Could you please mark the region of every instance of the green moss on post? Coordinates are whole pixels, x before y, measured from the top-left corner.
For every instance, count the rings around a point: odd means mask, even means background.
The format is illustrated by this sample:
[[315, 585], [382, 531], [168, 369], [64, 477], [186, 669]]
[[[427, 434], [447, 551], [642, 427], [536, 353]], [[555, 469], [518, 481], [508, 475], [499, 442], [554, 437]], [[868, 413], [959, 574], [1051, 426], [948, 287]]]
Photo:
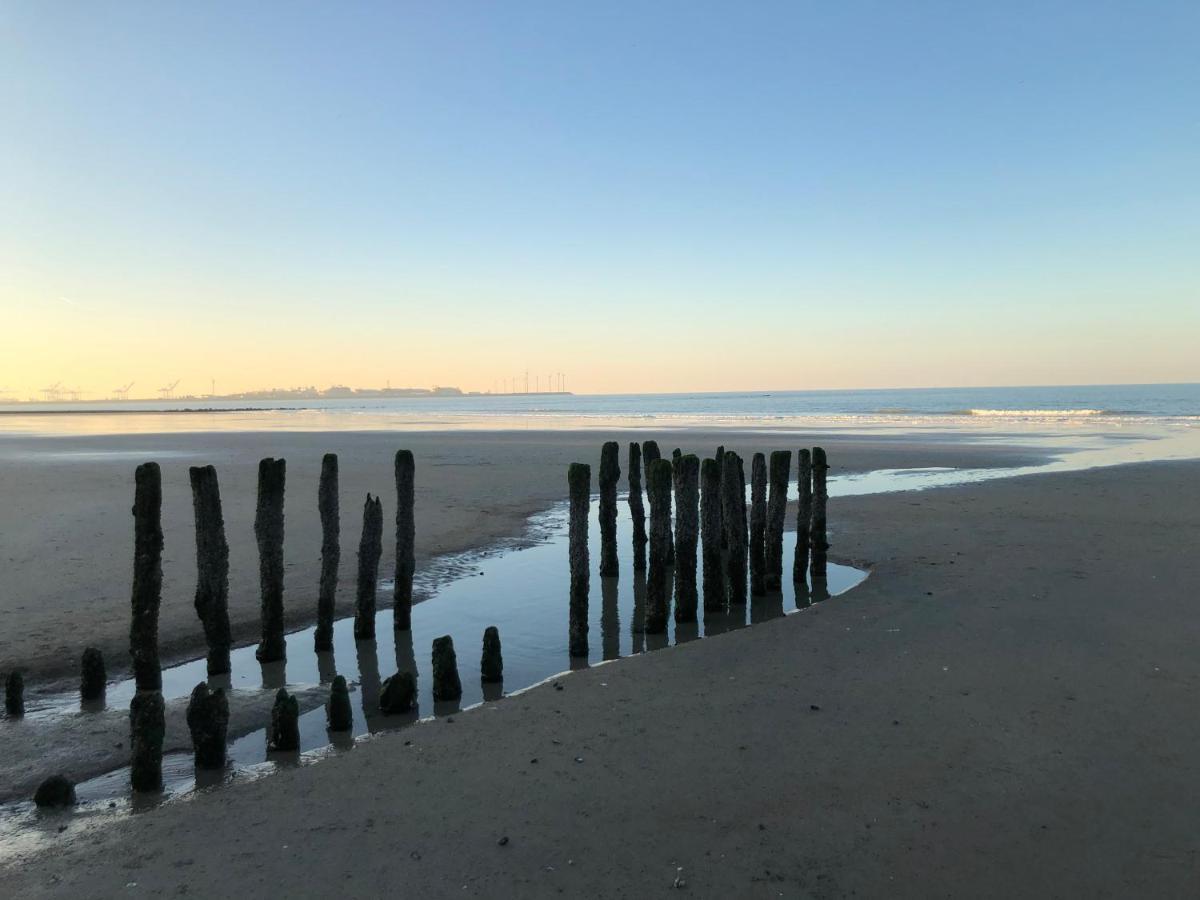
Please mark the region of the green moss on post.
[[230, 672], [231, 630], [228, 609], [229, 550], [225, 533], [218, 479], [215, 468], [210, 465], [189, 468], [194, 513], [197, 569], [197, 582], [194, 605], [204, 631], [208, 649], [207, 674], [213, 676]]
[[435, 702], [458, 701], [462, 695], [462, 688], [457, 666], [457, 661], [452, 639], [449, 635], [434, 639], [432, 646], [432, 694]]
[[723, 467], [721, 483], [723, 528], [727, 548], [725, 569], [728, 597], [731, 605], [745, 605], [747, 600], [746, 571], [747, 537], [745, 510], [745, 493], [743, 460], [735, 453], [726, 450], [723, 456]]
[[698, 595], [697, 590], [697, 547], [699, 535], [699, 479], [700, 461], [694, 454], [681, 455], [675, 462], [673, 468], [676, 508], [675, 618], [675, 622], [695, 622], [697, 618]]
[[811, 452], [807, 449], [799, 449], [798, 454], [798, 493], [796, 527], [797, 537], [793, 568], [793, 582], [801, 585], [806, 582], [808, 568], [812, 510], [812, 461]]
[[503, 659], [499, 632], [497, 626], [488, 626], [484, 632], [482, 646], [481, 667], [481, 682], [486, 683], [498, 683], [503, 681]]
[[226, 760], [226, 748], [229, 717], [228, 698], [222, 689], [210, 690], [207, 683], [201, 682], [192, 690], [186, 713], [186, 719], [191, 736], [196, 767], [204, 769], [219, 769], [224, 767]]
[[300, 739], [298, 722], [299, 716], [299, 706], [297, 698], [281, 687], [277, 692], [271, 715], [271, 720], [267, 750], [274, 752], [298, 752], [300, 748]]
[[590, 468], [587, 464], [572, 463], [568, 470], [569, 506], [569, 556], [570, 578], [569, 613], [569, 656], [586, 657], [588, 653], [588, 612], [589, 590], [588, 512], [590, 501]]
[[276, 662], [286, 659], [286, 646], [284, 634], [284, 504], [286, 469], [286, 460], [267, 458], [260, 461], [258, 475], [257, 509], [254, 527], [259, 556], [261, 607], [261, 641], [256, 652], [256, 658], [261, 662]]
[[135, 546], [131, 606], [130, 651], [137, 690], [160, 690], [162, 685], [158, 648], [158, 621], [161, 602], [163, 534], [161, 524], [161, 473], [157, 463], [149, 462], [138, 466], [135, 473], [135, 498], [133, 507]]
[[650, 504], [650, 554], [644, 626], [645, 634], [660, 634], [666, 632], [669, 601], [668, 591], [669, 575], [668, 554], [669, 550], [670, 498], [672, 487], [672, 466], [668, 460], [656, 459], [648, 468], [647, 475]]
[[330, 732], [347, 732], [353, 730], [353, 712], [350, 700], [348, 686], [344, 676], [338, 675], [334, 679], [331, 685], [329, 698], [326, 704], [327, 728]]
[[766, 496], [767, 486], [767, 472], [765, 455], [761, 453], [755, 453], [752, 458], [751, 477], [751, 496], [749, 548], [751, 579], [751, 593], [757, 597], [766, 594], [765, 579]]
[[765, 548], [765, 586], [768, 592], [781, 590], [783, 559], [783, 533], [786, 515], [787, 493], [790, 473], [791, 451], [773, 451], [770, 456], [769, 465], [769, 497], [767, 506]]
[[336, 606], [336, 595], [340, 558], [340, 524], [338, 458], [335, 454], [324, 454], [318, 489], [318, 507], [322, 530], [321, 563], [318, 598], [317, 621], [314, 637], [314, 648], [316, 652], [332, 651], [333, 647], [333, 624]]
[[135, 792], [157, 792], [162, 790], [162, 757], [165, 732], [165, 709], [162, 694], [159, 690], [148, 691], [138, 690], [132, 699], [130, 708], [131, 784]]
[[396, 452], [394, 468], [397, 494], [396, 527], [396, 545], [394, 583], [394, 630], [411, 630], [411, 616], [415, 567], [415, 460], [411, 451], [402, 449]]
[[647, 538], [642, 481], [642, 456], [640, 444], [630, 441], [628, 463], [628, 484], [629, 488], [628, 499], [632, 523], [633, 541], [633, 566], [635, 571], [644, 571], [646, 567], [646, 550]]
[[106, 672], [102, 652], [97, 648], [88, 646], [82, 654], [81, 667], [80, 695], [82, 700], [96, 700], [104, 696], [106, 689]]
[[358, 568], [354, 635], [357, 641], [375, 639], [376, 599], [379, 563], [382, 553], [382, 536], [383, 518], [381, 498], [374, 498], [368, 493], [364, 504], [362, 533], [358, 553]]
[[621, 473], [619, 462], [619, 444], [614, 441], [604, 442], [602, 449], [598, 480], [599, 484], [599, 521], [601, 541], [601, 554], [599, 571], [600, 577], [616, 577], [619, 573], [619, 566], [617, 548], [617, 486]]

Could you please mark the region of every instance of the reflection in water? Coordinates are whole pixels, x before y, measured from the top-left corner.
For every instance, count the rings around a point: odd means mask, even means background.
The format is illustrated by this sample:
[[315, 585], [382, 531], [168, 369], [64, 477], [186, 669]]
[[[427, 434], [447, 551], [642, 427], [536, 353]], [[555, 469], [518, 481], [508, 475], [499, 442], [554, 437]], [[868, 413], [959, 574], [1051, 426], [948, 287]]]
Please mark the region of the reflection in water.
[[620, 658], [620, 623], [618, 599], [619, 595], [619, 579], [615, 577], [601, 578], [602, 602], [600, 621], [602, 641], [602, 659], [607, 661]]
[[419, 673], [414, 650], [413, 634], [411, 630], [397, 630], [393, 629], [395, 648], [396, 673], [405, 672], [411, 673], [419, 680]]
[[811, 598], [813, 603], [821, 602], [830, 599], [831, 594], [828, 588], [828, 583], [827, 579], [814, 579], [811, 588]]
[[379, 700], [381, 684], [378, 662], [377, 641], [371, 640], [356, 640], [357, 661], [359, 673], [362, 710], [370, 732], [375, 734], [379, 724], [377, 720], [381, 714], [379, 708]]
[[644, 569], [634, 572], [633, 583], [633, 602], [630, 623], [632, 639], [631, 652], [635, 654], [645, 651], [644, 623], [647, 588], [647, 577]]
[[334, 652], [331, 650], [317, 653], [317, 666], [319, 683], [324, 684], [331, 684], [337, 674], [336, 664]]
[[503, 682], [481, 682], [483, 701], [493, 701], [501, 699], [504, 694]]
[[433, 704], [434, 715], [437, 717], [442, 717], [454, 714], [461, 711], [461, 699], [437, 701]]
[[275, 662], [260, 663], [263, 689], [270, 690], [276, 690], [287, 685], [286, 672], [286, 660], [273, 661]]
[[678, 623], [675, 630], [675, 638], [676, 644], [683, 644], [695, 640], [699, 638], [699, 626], [698, 622], [689, 622], [685, 623]]

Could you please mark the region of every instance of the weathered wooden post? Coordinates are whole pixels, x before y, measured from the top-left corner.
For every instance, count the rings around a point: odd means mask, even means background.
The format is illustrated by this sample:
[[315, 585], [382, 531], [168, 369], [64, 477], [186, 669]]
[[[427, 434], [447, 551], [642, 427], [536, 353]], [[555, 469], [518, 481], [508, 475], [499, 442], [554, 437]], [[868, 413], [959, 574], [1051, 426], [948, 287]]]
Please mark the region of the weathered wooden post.
[[715, 612], [723, 609], [726, 601], [721, 545], [720, 488], [719, 463], [714, 459], [706, 459], [701, 463], [700, 476], [700, 532], [703, 584], [703, 603], [705, 612]]
[[59, 774], [48, 777], [42, 782], [37, 789], [34, 796], [34, 804], [40, 808], [63, 808], [76, 805], [77, 799], [75, 784], [63, 775]]
[[411, 450], [398, 450], [395, 459], [395, 477], [397, 492], [396, 531], [396, 551], [394, 585], [394, 628], [398, 630], [409, 630], [411, 626], [412, 595], [415, 570], [415, 521], [414, 517], [415, 487], [415, 462]]
[[165, 711], [163, 698], [160, 690], [137, 690], [130, 704], [131, 754], [131, 784], [134, 791], [143, 792], [162, 791], [162, 756], [165, 731]]
[[332, 651], [333, 647], [333, 624], [336, 606], [336, 595], [340, 558], [340, 524], [338, 458], [336, 454], [324, 454], [318, 489], [318, 506], [322, 530], [321, 563], [318, 598], [317, 623], [314, 635], [314, 648], [316, 652]]
[[797, 584], [806, 583], [807, 578], [812, 510], [812, 469], [811, 452], [807, 449], [799, 449], [798, 454], [798, 496], [796, 526], [797, 537], [793, 569], [793, 581]]
[[23, 717], [25, 712], [24, 697], [24, 682], [22, 672], [14, 670], [8, 674], [5, 683], [5, 706], [6, 714], [13, 719]]
[[675, 602], [674, 618], [677, 623], [695, 622], [697, 618], [697, 544], [699, 533], [699, 459], [693, 454], [682, 455], [674, 464], [674, 473], [676, 504], [676, 531]]
[[229, 717], [228, 698], [221, 688], [211, 691], [207, 683], [200, 681], [192, 691], [186, 711], [186, 720], [191, 736], [196, 767], [203, 769], [219, 769], [224, 767], [226, 759], [226, 748]]
[[765, 456], [761, 453], [755, 453], [752, 458], [749, 553], [751, 578], [751, 593], [755, 596], [761, 596], [766, 593], [765, 580], [765, 550], [767, 473]]
[[452, 638], [448, 635], [434, 639], [432, 646], [432, 694], [435, 702], [458, 701], [462, 695], [462, 690]]
[[97, 648], [88, 646], [82, 654], [81, 667], [80, 698], [85, 701], [96, 700], [104, 696], [106, 689], [106, 672], [102, 652]]
[[383, 681], [380, 693], [379, 703], [380, 711], [389, 715], [411, 713], [417, 706], [417, 682], [414, 674], [407, 671], [400, 671]]
[[601, 555], [599, 573], [601, 577], [614, 577], [619, 575], [616, 532], [617, 508], [617, 484], [621, 473], [619, 465], [619, 444], [613, 440], [603, 444], [599, 472], [599, 521], [601, 540]]
[[717, 465], [717, 472], [719, 480], [718, 489], [718, 502], [717, 507], [718, 513], [718, 517], [721, 523], [720, 545], [723, 550], [727, 547], [727, 537], [725, 532], [723, 508], [719, 498], [723, 496], [723, 491], [720, 486], [723, 482], [724, 472], [724, 459], [726, 451], [723, 444], [717, 448], [714, 459]]
[[827, 535], [827, 472], [828, 468], [825, 450], [816, 446], [813, 450], [812, 471], [813, 487], [812, 530], [810, 540], [813, 553], [811, 571], [814, 579], [825, 579], [827, 572], [826, 552], [829, 546]]
[[136, 690], [161, 691], [161, 672], [158, 649], [158, 622], [161, 599], [163, 534], [161, 524], [161, 473], [157, 463], [149, 462], [138, 466], [135, 473], [135, 497], [133, 509], [135, 532], [134, 568], [131, 603], [132, 608], [130, 646]]
[[353, 715], [348, 686], [344, 676], [338, 675], [334, 679], [331, 685], [329, 698], [326, 705], [327, 729], [332, 732], [343, 732], [353, 730]]
[[503, 659], [499, 632], [497, 626], [490, 626], [485, 629], [483, 637], [481, 663], [480, 670], [482, 683], [498, 683], [503, 681]]
[[660, 449], [656, 441], [652, 440], [642, 442], [642, 453], [643, 463], [648, 481], [649, 469], [654, 460], [661, 459], [661, 454]]
[[569, 617], [569, 655], [579, 657], [588, 656], [588, 601], [589, 587], [588, 512], [590, 501], [590, 466], [573, 462], [568, 469], [569, 505], [569, 556], [570, 578]]
[[660, 634], [666, 631], [669, 602], [668, 591], [669, 565], [668, 561], [670, 525], [670, 495], [672, 487], [672, 465], [668, 460], [657, 459], [649, 465], [647, 473], [650, 504], [650, 554], [644, 630], [646, 634]]
[[300, 748], [300, 739], [298, 722], [299, 716], [299, 706], [297, 698], [288, 694], [285, 688], [280, 688], [276, 695], [272, 710], [267, 749], [272, 752], [298, 752]]
[[379, 563], [382, 552], [382, 535], [383, 519], [381, 499], [372, 497], [368, 492], [364, 507], [362, 532], [358, 554], [358, 567], [354, 635], [357, 641], [375, 639], [376, 597]]
[[777, 591], [781, 589], [783, 559], [783, 534], [786, 514], [787, 494], [790, 475], [791, 451], [772, 451], [769, 463], [769, 496], [767, 510], [765, 549], [765, 584], [767, 591]]
[[726, 565], [726, 580], [730, 605], [745, 605], [747, 600], [746, 571], [747, 538], [745, 504], [744, 468], [742, 459], [733, 451], [725, 451], [723, 459], [723, 473], [721, 481], [723, 522], [727, 548]]
[[194, 600], [194, 606], [202, 625], [208, 647], [207, 670], [209, 677], [230, 672], [231, 633], [228, 609], [229, 548], [226, 540], [217, 472], [212, 465], [189, 468], [194, 513], [197, 569], [197, 583]]
[[259, 554], [262, 638], [256, 652], [256, 658], [264, 663], [286, 660], [283, 611], [284, 571], [283, 553], [284, 535], [284, 503], [286, 463], [283, 459], [267, 458], [259, 461], [257, 507], [254, 527]]
[[628, 499], [632, 523], [633, 541], [633, 565], [635, 571], [644, 571], [646, 567], [646, 549], [647, 537], [645, 519], [645, 512], [642, 493], [641, 448], [637, 442], [630, 442], [629, 446]]
[[[647, 478], [647, 488], [650, 467], [654, 461], [662, 458], [657, 441], [651, 440], [643, 442], [642, 449], [644, 466]], [[673, 539], [671, 535], [670, 504], [670, 492], [667, 496], [668, 507], [667, 514], [667, 526], [668, 552], [666, 560], [666, 565], [672, 565], [674, 553], [673, 546]], [[651, 507], [651, 518], [653, 515], [653, 500], [647, 490], [647, 494]]]

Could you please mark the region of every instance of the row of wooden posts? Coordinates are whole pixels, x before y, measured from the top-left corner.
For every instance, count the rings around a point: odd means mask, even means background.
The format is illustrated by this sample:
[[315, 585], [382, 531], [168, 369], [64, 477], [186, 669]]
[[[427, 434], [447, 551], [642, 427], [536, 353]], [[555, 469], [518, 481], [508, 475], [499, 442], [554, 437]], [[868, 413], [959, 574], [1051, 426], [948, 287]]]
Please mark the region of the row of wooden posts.
[[[704, 611], [712, 612], [747, 603], [747, 561], [749, 557], [750, 593], [757, 597], [782, 588], [783, 540], [792, 452], [773, 451], [768, 462], [764, 454], [754, 453], [751, 465], [751, 496], [747, 528], [744, 463], [738, 455], [719, 446], [714, 457], [701, 461], [694, 455], [675, 450], [670, 460], [662, 458], [657, 442], [652, 440], [628, 446], [628, 500], [632, 522], [633, 562], [635, 571], [647, 570], [647, 543], [649, 550], [644, 630], [651, 635], [666, 632], [669, 608], [668, 585], [674, 569], [674, 618], [677, 623], [697, 621], [697, 542], [701, 546]], [[817, 447], [798, 451], [797, 541], [792, 573], [794, 582], [803, 583], [809, 570], [815, 582], [825, 579], [827, 566], [827, 461], [824, 449]], [[591, 466], [574, 462], [568, 467], [570, 600], [568, 645], [571, 656], [587, 656], [589, 575], [588, 524], [591, 493]], [[619, 570], [617, 547], [617, 484], [621, 474], [617, 441], [603, 444], [599, 469], [600, 577], [617, 577]], [[646, 495], [650, 508], [648, 533], [642, 493], [642, 464], [646, 467]]]

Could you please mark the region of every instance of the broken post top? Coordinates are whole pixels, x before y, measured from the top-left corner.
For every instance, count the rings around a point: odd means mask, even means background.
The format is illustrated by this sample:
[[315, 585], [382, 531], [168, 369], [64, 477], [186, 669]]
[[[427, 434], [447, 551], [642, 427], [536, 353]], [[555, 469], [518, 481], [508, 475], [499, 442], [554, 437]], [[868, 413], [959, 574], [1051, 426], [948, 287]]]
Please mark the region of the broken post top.
[[581, 493], [586, 494], [590, 493], [590, 465], [581, 463], [570, 463], [568, 470], [568, 484], [571, 495], [576, 496]]
[[615, 441], [604, 442], [602, 449], [599, 476], [600, 484], [614, 483], [620, 478], [621, 472], [619, 464], [619, 444]]

